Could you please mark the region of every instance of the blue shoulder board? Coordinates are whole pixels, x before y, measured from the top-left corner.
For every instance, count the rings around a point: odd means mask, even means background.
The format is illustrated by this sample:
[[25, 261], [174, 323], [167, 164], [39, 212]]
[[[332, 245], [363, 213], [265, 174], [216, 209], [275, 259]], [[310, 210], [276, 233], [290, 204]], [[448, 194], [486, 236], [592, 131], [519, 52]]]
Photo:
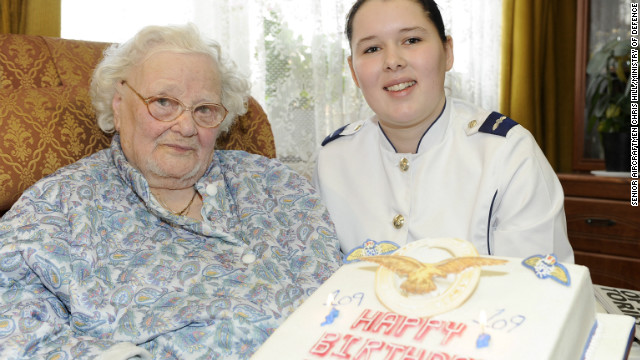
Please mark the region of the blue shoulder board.
[[502, 136], [506, 136], [509, 130], [519, 124], [511, 119], [497, 112], [492, 112], [487, 118], [478, 130], [480, 132], [492, 134]]
[[342, 132], [349, 124], [348, 124], [344, 126], [343, 126], [336, 130], [331, 134], [326, 137], [322, 142], [321, 145], [324, 146], [330, 142], [342, 136], [341, 134]]

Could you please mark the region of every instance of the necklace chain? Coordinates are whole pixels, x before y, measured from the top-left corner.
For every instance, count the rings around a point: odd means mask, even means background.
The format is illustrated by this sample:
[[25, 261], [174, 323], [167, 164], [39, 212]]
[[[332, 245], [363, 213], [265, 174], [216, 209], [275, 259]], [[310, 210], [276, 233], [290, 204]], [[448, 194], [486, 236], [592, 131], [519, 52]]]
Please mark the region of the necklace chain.
[[194, 193], [192, 197], [188, 203], [185, 208], [178, 212], [174, 212], [159, 196], [155, 196], [163, 207], [165, 207], [170, 212], [175, 215], [180, 216], [184, 215], [188, 210], [191, 206], [196, 196], [197, 192], [194, 189]]

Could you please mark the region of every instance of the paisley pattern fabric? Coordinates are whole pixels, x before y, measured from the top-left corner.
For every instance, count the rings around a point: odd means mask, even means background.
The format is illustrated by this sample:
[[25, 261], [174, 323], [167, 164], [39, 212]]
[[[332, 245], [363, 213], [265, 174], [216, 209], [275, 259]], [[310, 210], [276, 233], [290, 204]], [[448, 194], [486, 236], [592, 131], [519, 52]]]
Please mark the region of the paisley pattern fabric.
[[[16, 201], [22, 192], [38, 180], [60, 168], [110, 146], [111, 135], [103, 133], [98, 127], [88, 91], [93, 70], [102, 57], [103, 50], [110, 44], [48, 37], [12, 34], [0, 34], [0, 114], [0, 177], [0, 216]], [[249, 98], [247, 113], [237, 119], [229, 131], [218, 138], [217, 148], [225, 150], [241, 150], [274, 158], [276, 154], [274, 140], [269, 120], [256, 99]]]
[[117, 134], [110, 147], [59, 170], [29, 188], [0, 222], [0, 359], [92, 359], [120, 342], [129, 342], [147, 350], [157, 359], [247, 359], [287, 316], [340, 266], [338, 242], [329, 215], [309, 182], [278, 161], [240, 151], [216, 151], [213, 163], [195, 186], [203, 199], [202, 222], [172, 214], [160, 206], [151, 195], [146, 179], [124, 159]]

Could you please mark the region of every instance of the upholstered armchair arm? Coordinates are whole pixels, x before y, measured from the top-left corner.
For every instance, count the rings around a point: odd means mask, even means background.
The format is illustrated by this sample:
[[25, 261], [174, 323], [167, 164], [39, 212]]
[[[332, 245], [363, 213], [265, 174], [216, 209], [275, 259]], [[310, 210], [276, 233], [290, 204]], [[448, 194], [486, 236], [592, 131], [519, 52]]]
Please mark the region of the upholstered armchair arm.
[[248, 101], [248, 111], [243, 115], [238, 117], [227, 133], [221, 134], [218, 138], [216, 148], [224, 150], [242, 150], [272, 158], [276, 158], [276, 152], [274, 138], [271, 127], [266, 114], [256, 99], [250, 97]]

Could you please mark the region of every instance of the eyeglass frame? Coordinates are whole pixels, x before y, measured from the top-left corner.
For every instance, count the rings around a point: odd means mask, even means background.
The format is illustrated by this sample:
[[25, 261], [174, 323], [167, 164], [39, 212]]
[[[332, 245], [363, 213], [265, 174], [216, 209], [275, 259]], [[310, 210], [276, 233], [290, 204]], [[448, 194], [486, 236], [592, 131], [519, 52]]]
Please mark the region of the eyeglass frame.
[[[142, 100], [145, 104], [148, 112], [150, 116], [157, 120], [161, 122], [168, 123], [174, 121], [180, 117], [185, 111], [189, 111], [196, 124], [204, 128], [215, 128], [221, 125], [221, 124], [226, 118], [229, 112], [224, 105], [216, 103], [210, 102], [203, 102], [190, 107], [185, 105], [183, 102], [176, 98], [170, 96], [160, 95], [156, 95], [145, 98], [137, 91], [125, 80], [121, 80], [121, 85], [125, 85], [135, 93], [141, 101]], [[152, 114], [150, 108], [149, 110], [149, 105], [151, 102], [162, 98], [170, 99], [177, 102], [181, 106], [182, 110], [176, 117], [170, 120], [163, 120], [159, 119]], [[203, 105], [213, 105], [222, 108], [224, 111], [224, 115], [218, 123], [212, 126], [208, 125], [202, 125], [196, 117], [192, 111]]]

